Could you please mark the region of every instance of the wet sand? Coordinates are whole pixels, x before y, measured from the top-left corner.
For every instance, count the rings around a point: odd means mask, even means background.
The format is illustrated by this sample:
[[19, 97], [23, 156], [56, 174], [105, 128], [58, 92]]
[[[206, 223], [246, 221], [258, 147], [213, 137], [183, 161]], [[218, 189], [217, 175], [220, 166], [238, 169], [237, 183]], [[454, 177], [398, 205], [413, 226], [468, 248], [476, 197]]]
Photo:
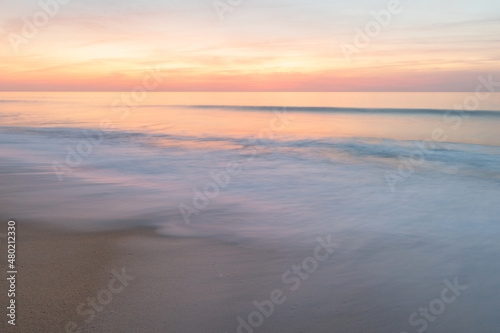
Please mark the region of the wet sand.
[[[411, 272], [412, 279], [393, 276], [394, 281], [405, 281], [388, 283], [387, 276], [375, 270], [367, 276], [360, 268], [360, 262], [352, 259], [351, 254], [341, 249], [303, 280], [297, 290], [290, 288], [295, 284], [282, 282], [282, 274], [311, 255], [314, 247], [303, 252], [284, 253], [270, 249], [208, 239], [158, 237], [151, 229], [134, 229], [96, 233], [74, 233], [50, 227], [18, 222], [18, 236], [17, 327], [12, 327], [1, 321], [1, 332], [188, 332], [233, 332], [242, 333], [265, 332], [389, 332], [416, 331], [408, 327], [408, 315], [440, 295], [444, 286], [440, 279], [421, 287], [426, 275], [417, 276], [417, 270]], [[470, 290], [491, 290], [491, 286], [470, 284], [465, 292], [436, 322], [432, 332], [469, 332], [477, 323], [476, 318], [487, 318], [488, 313], [473, 309], [473, 304], [486, 304], [486, 298], [472, 299]], [[256, 308], [254, 301], [264, 304], [276, 289], [281, 290], [283, 302], [274, 306], [269, 316], [253, 316], [254, 323], [262, 322], [255, 329], [247, 325]], [[6, 280], [1, 279], [0, 290], [7, 290]], [[493, 327], [495, 321], [483, 322], [484, 328]], [[1, 265], [6, 268], [6, 258], [2, 255]], [[2, 297], [2, 309], [6, 307], [5, 297]]]
[[[75, 310], [79, 303], [94, 293], [95, 287], [103, 278], [105, 268], [110, 262], [116, 239], [121, 237], [121, 233], [82, 234], [72, 233], [45, 226], [29, 225], [17, 222], [17, 250], [16, 261], [17, 267], [16, 296], [17, 312], [15, 328], [1, 320], [2, 332], [64, 332], [64, 327], [68, 321], [76, 319], [77, 315]], [[2, 279], [0, 285], [3, 294], [8, 288], [6, 279]], [[1, 267], [7, 267], [7, 256], [1, 255]], [[2, 310], [7, 306], [7, 298], [2, 296]], [[2, 253], [6, 252], [6, 239], [2, 239]], [[7, 223], [1, 223], [5, 228]]]
[[[16, 327], [9, 325], [2, 321], [1, 332], [215, 332], [220, 330], [235, 331], [238, 323], [234, 314], [247, 312], [253, 298], [260, 293], [264, 298], [269, 291], [267, 276], [279, 266], [279, 255], [265, 250], [250, 249], [234, 244], [212, 240], [167, 238], [158, 236], [150, 229], [138, 229], [97, 233], [76, 233], [39, 225], [17, 222], [17, 263], [18, 275], [16, 300], [17, 308]], [[0, 286], [1, 290], [7, 290], [6, 280], [2, 280]], [[6, 267], [4, 255], [1, 260], [2, 267]], [[3, 296], [2, 308], [7, 305]], [[238, 261], [238, 265], [227, 264]]]

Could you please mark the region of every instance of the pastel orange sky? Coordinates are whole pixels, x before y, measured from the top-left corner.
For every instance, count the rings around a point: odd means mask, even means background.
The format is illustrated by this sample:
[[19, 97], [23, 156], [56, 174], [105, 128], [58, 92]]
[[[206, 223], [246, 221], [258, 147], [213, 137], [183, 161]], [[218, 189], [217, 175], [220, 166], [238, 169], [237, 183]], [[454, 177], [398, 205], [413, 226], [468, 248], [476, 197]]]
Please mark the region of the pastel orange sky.
[[[346, 57], [345, 48], [356, 47], [355, 40], [358, 30], [376, 22], [372, 12], [388, 11], [390, 1], [319, 1], [280, 0], [276, 1], [243, 0], [223, 13], [217, 11], [212, 0], [161, 1], [99, 1], [57, 0], [23, 0], [3, 5], [0, 15], [0, 90], [9, 91], [127, 91], [140, 83], [149, 67], [160, 68], [164, 80], [160, 90], [171, 91], [474, 91], [479, 75], [500, 73], [500, 2], [491, 0], [466, 1], [462, 0], [451, 1], [401, 0], [398, 14], [392, 14], [386, 27], [382, 26], [364, 47]], [[40, 25], [34, 32], [25, 26], [37, 19]]]

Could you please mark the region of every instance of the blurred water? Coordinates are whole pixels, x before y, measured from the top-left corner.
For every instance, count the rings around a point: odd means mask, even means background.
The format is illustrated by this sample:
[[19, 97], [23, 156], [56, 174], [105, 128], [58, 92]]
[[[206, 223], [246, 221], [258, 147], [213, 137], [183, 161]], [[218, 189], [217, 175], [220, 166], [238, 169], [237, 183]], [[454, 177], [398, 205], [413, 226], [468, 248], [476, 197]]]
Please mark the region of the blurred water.
[[[92, 230], [138, 226], [155, 226], [160, 234], [182, 237], [213, 237], [237, 243], [263, 246], [299, 259], [313, 247], [317, 236], [331, 235], [340, 247], [333, 264], [324, 266], [317, 274], [313, 289], [302, 289], [300, 313], [327, 319], [331, 308], [342, 308], [345, 314], [335, 319], [340, 326], [351, 325], [354, 317], [369, 332], [408, 330], [407, 316], [439, 295], [442, 279], [457, 277], [475, 291], [461, 301], [454, 313], [475, 313], [471, 321], [441, 320], [441, 331], [469, 331], [480, 323], [490, 331], [500, 323], [491, 310], [479, 311], [497, 302], [500, 271], [495, 263], [500, 251], [498, 241], [500, 233], [500, 94], [494, 94], [477, 109], [464, 113], [451, 110], [470, 95], [465, 93], [431, 94], [244, 93], [152, 93], [137, 106], [112, 108], [120, 93], [1, 93], [0, 98], [0, 150], [1, 218], [60, 224], [65, 227]], [[281, 268], [269, 276], [269, 287], [280, 280]], [[387, 313], [397, 314], [398, 319], [387, 324]], [[368, 310], [369, 316], [356, 313], [361, 309]], [[336, 298], [328, 296], [334, 289]]]
[[[415, 100], [414, 94], [381, 94], [336, 94], [339, 104], [334, 104], [335, 94], [305, 94], [294, 99], [282, 94], [254, 96], [255, 104], [239, 106], [238, 99], [247, 103], [253, 94], [181, 94], [184, 100], [171, 93], [152, 94], [138, 106], [111, 108], [119, 94], [103, 93], [3, 93], [1, 107], [0, 150], [5, 170], [25, 170], [22, 177], [6, 176], [11, 179], [8, 214], [28, 219], [45, 220], [83, 227], [118, 227], [122, 224], [155, 225], [161, 233], [179, 236], [212, 236], [243, 240], [250, 239], [273, 242], [299, 242], [307, 237], [328, 232], [339, 233], [362, 229], [371, 232], [426, 235], [434, 231], [424, 226], [461, 229], [484, 223], [497, 230], [500, 171], [500, 111], [500, 95], [494, 94], [485, 108], [465, 113], [448, 111], [468, 94], [427, 94], [426, 104], [433, 109], [418, 109], [409, 107]], [[361, 101], [378, 96], [372, 108], [360, 109]], [[51, 193], [50, 198], [40, 198], [40, 188]], [[295, 106], [280, 105], [286, 97]], [[276, 107], [261, 106], [265, 102]], [[235, 170], [228, 172], [228, 164]]]

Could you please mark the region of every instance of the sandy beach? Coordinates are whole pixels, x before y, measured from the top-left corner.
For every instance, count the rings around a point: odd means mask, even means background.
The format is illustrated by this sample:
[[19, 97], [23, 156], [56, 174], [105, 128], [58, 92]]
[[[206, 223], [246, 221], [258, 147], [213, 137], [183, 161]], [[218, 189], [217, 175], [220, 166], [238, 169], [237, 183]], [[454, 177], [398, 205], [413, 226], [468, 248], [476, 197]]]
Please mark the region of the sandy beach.
[[[64, 332], [65, 324], [69, 321], [78, 319], [75, 309], [85, 298], [97, 293], [96, 288], [105, 277], [105, 272], [110, 262], [117, 240], [124, 235], [120, 233], [112, 234], [108, 233], [100, 234], [79, 234], [61, 231], [54, 228], [20, 223], [17, 229], [17, 266], [18, 274], [16, 299], [17, 307], [16, 326], [7, 325], [6, 321], [1, 322], [3, 332]], [[3, 291], [8, 289], [7, 281], [3, 278], [0, 285]], [[6, 256], [1, 256], [2, 267], [7, 267]], [[2, 309], [8, 306], [5, 302], [8, 298], [2, 298]], [[6, 248], [4, 238], [2, 248]]]
[[[152, 230], [142, 229], [96, 233], [77, 233], [59, 230], [54, 227], [44, 227], [34, 224], [18, 224], [17, 237], [18, 276], [16, 301], [17, 307], [16, 327], [2, 323], [2, 332], [166, 332], [215, 331], [215, 327], [220, 327], [220, 320], [232, 310], [239, 309], [243, 312], [247, 304], [244, 298], [228, 303], [222, 301], [237, 289], [258, 290], [263, 284], [263, 273], [271, 268], [273, 261], [268, 252], [247, 249], [230, 244], [207, 240], [166, 238], [155, 235]], [[249, 271], [239, 271], [237, 266], [229, 267], [227, 263], [236, 259], [247, 267]], [[236, 327], [234, 319], [227, 321], [227, 328]], [[1, 281], [0, 288], [7, 290], [6, 280]], [[2, 267], [6, 267], [6, 258], [2, 258]], [[119, 277], [117, 282], [110, 283], [115, 277]]]
[[[429, 287], [433, 292], [424, 295], [408, 281], [403, 285], [384, 285], [379, 274], [371, 274], [368, 279], [362, 278], [354, 260], [341, 251], [333, 255], [331, 260], [319, 263], [320, 267], [297, 285], [293, 283], [285, 283], [282, 277], [292, 265], [307, 262], [296, 255], [289, 255], [268, 249], [206, 239], [172, 238], [155, 235], [151, 229], [135, 229], [97, 233], [77, 233], [23, 223], [18, 227], [18, 290], [16, 328], [2, 323], [1, 332], [215, 332], [274, 332], [282, 330], [289, 332], [331, 332], [335, 330], [343, 332], [400, 332], [413, 308], [413, 301], [423, 302], [437, 290], [443, 289], [437, 284]], [[471, 309], [466, 304], [474, 300], [464, 294], [452, 313], [443, 314], [444, 322], [438, 332], [468, 332], [475, 324], [471, 317], [459, 318], [457, 314]], [[493, 286], [475, 286], [476, 289], [485, 290]], [[277, 289], [282, 293], [277, 297], [272, 296]], [[271, 299], [280, 300], [270, 307]], [[8, 288], [3, 279], [0, 288]], [[298, 279], [299, 275], [287, 274]]]
[[[252, 249], [218, 241], [194, 239], [179, 239], [157, 236], [149, 229], [138, 229], [97, 233], [75, 233], [51, 227], [21, 223], [17, 229], [18, 266], [16, 327], [2, 323], [2, 332], [192, 332], [196, 331], [213, 332], [222, 330], [236, 331], [238, 322], [231, 314], [240, 312], [244, 315], [254, 294], [265, 294], [267, 284], [280, 281], [267, 279], [281, 257], [271, 251]], [[0, 288], [5, 291], [8, 285], [3, 279]], [[2, 268], [6, 265], [6, 259], [2, 257]]]

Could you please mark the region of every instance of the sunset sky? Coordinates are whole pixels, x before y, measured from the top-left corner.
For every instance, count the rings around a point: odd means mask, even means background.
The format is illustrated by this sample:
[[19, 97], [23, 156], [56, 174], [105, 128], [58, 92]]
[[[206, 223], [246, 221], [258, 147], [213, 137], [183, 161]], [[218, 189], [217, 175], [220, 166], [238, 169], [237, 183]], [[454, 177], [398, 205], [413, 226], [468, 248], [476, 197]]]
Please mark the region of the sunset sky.
[[[479, 75], [500, 73], [500, 1], [496, 0], [401, 0], [402, 12], [393, 15], [390, 24], [373, 37], [368, 45], [352, 56], [350, 61], [342, 54], [341, 45], [353, 45], [357, 27], [363, 30], [369, 22], [375, 22], [371, 12], [387, 9], [389, 1], [369, 0], [244, 0], [220, 18], [211, 0], [147, 0], [143, 1], [121, 0], [65, 0], [47, 21], [34, 32], [24, 27], [31, 35], [23, 33], [23, 26], [37, 18], [43, 23], [42, 8], [37, 0], [0, 1], [0, 90], [22, 91], [39, 90], [104, 91], [129, 90], [141, 81], [149, 67], [159, 66], [164, 77], [161, 90], [172, 91], [474, 91]], [[49, 8], [53, 11], [55, 0], [42, 0]]]

